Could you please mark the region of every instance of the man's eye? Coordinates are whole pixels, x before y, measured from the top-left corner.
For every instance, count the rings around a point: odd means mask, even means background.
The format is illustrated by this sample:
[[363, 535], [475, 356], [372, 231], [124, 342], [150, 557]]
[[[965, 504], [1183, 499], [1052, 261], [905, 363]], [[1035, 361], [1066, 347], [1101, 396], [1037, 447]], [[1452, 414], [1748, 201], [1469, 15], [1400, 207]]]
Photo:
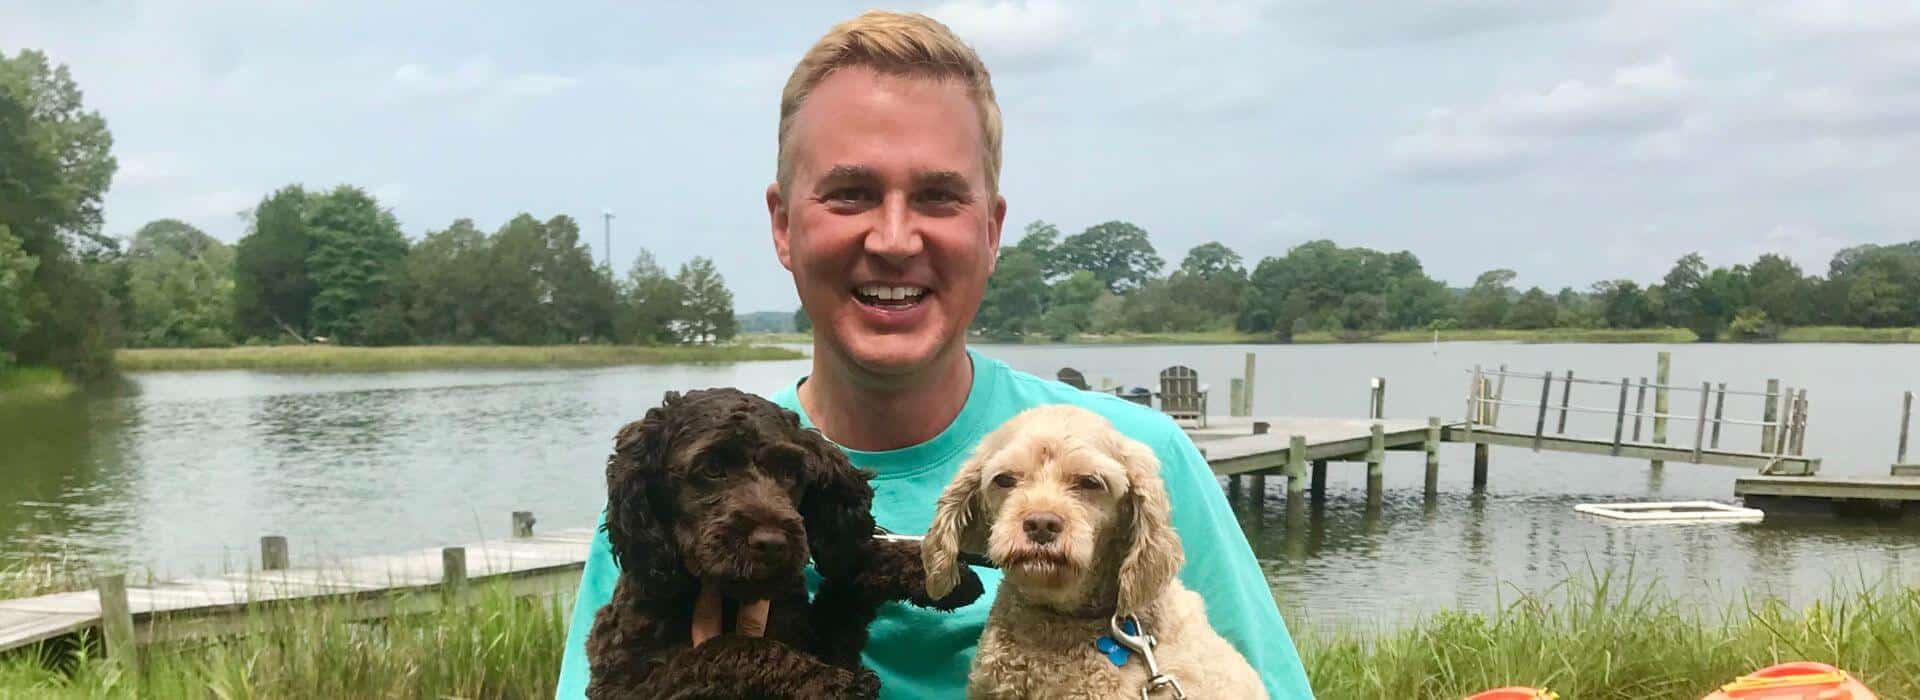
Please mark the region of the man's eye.
[[1088, 475], [1084, 475], [1077, 478], [1074, 484], [1074, 488], [1078, 490], [1091, 491], [1098, 491], [1104, 489], [1104, 484], [1099, 478]]
[[845, 187], [830, 191], [822, 198], [823, 202], [835, 206], [856, 206], [870, 204], [878, 200], [872, 191], [863, 188]]
[[948, 205], [961, 202], [963, 198], [959, 194], [944, 190], [929, 190], [921, 193], [916, 197], [922, 204], [939, 205]]
[[992, 479], [992, 483], [996, 486], [1002, 488], [1010, 488], [1017, 484], [1017, 480], [1013, 475], [1006, 473], [1002, 473], [997, 475]]

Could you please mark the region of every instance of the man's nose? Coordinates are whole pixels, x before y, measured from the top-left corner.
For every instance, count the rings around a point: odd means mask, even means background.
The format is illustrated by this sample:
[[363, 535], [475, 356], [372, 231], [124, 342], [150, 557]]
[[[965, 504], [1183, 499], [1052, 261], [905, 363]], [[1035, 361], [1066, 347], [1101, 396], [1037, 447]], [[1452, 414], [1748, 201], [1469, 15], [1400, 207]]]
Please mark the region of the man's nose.
[[924, 243], [906, 194], [894, 194], [886, 197], [881, 206], [878, 221], [865, 240], [865, 249], [867, 253], [895, 264], [903, 263], [921, 254]]

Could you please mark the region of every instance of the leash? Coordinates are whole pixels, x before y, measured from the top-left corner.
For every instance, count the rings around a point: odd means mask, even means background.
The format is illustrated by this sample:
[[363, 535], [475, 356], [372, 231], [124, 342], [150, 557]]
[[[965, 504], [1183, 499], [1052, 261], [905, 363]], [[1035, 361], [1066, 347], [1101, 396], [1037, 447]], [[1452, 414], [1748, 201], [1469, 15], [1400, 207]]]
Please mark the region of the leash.
[[1176, 700], [1184, 700], [1187, 696], [1175, 677], [1160, 670], [1153, 652], [1158, 640], [1147, 632], [1135, 616], [1122, 616], [1117, 614], [1110, 619], [1110, 636], [1096, 642], [1096, 646], [1109, 653], [1109, 660], [1115, 660], [1116, 665], [1124, 664], [1127, 655], [1118, 655], [1117, 661], [1113, 650], [1106, 649], [1098, 642], [1110, 639], [1115, 643], [1142, 657], [1147, 667], [1149, 678], [1140, 693], [1141, 700], [1149, 700], [1154, 693], [1169, 689]]

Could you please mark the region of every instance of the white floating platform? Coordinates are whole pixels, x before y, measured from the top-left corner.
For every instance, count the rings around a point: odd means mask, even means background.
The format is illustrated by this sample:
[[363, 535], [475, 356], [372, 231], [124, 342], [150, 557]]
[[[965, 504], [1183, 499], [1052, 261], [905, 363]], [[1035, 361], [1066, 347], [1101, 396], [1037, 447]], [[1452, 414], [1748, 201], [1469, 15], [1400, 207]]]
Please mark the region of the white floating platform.
[[1649, 523], [1714, 522], [1757, 522], [1764, 518], [1764, 511], [1709, 501], [1685, 501], [1677, 502], [1624, 503], [1600, 504], [1577, 504], [1574, 509], [1578, 512], [1618, 520]]

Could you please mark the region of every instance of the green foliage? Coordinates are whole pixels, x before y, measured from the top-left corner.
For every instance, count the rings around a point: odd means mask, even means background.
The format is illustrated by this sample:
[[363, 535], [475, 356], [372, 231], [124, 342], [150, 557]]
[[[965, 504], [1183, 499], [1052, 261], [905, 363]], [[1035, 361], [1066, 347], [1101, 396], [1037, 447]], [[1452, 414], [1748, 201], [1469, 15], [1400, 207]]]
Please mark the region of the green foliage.
[[804, 307], [795, 310], [793, 317], [793, 324], [794, 332], [799, 333], [809, 333], [812, 329], [812, 324], [811, 319], [806, 313]]
[[348, 344], [394, 344], [405, 341], [405, 324], [395, 325], [394, 308], [405, 306], [396, 289], [405, 274], [404, 261], [408, 246], [394, 217], [362, 189], [343, 185], [316, 201], [309, 225], [314, 244], [306, 265], [315, 289], [310, 317], [314, 333]]
[[135, 235], [126, 259], [129, 282], [128, 332], [131, 343], [142, 346], [223, 346], [233, 343], [228, 330], [233, 313], [233, 250], [188, 224], [164, 218], [145, 225]]
[[1089, 228], [1062, 241], [1052, 253], [1060, 262], [1062, 271], [1085, 270], [1090, 272], [1114, 293], [1120, 293], [1143, 286], [1157, 275], [1165, 263], [1154, 250], [1144, 229], [1125, 221], [1109, 221]]
[[[667, 275], [649, 252], [643, 249], [636, 257], [621, 291], [624, 300], [615, 324], [616, 337], [622, 342], [649, 344], [679, 342], [677, 323], [685, 315], [684, 307], [687, 302], [687, 290], [675, 279]], [[796, 320], [807, 318], [803, 309], [796, 313]]]
[[975, 327], [989, 334], [1007, 336], [1024, 334], [1039, 323], [1048, 301], [1048, 289], [1040, 259], [1036, 253], [1019, 247], [1008, 247], [1001, 250], [975, 321]]
[[1654, 314], [1648, 299], [1637, 283], [1629, 280], [1611, 280], [1594, 283], [1592, 290], [1593, 302], [1598, 308], [1599, 319], [1608, 328], [1632, 328], [1645, 327], [1653, 322]]
[[249, 232], [235, 247], [235, 335], [258, 337], [280, 337], [283, 333], [302, 339], [309, 334], [308, 318], [316, 291], [308, 271], [308, 260], [316, 245], [307, 218], [316, 201], [300, 185], [289, 185], [263, 198], [254, 211]]
[[1516, 275], [1514, 271], [1506, 269], [1495, 269], [1481, 274], [1462, 300], [1460, 318], [1466, 328], [1497, 328], [1508, 317], [1514, 291], [1511, 284]]
[[106, 371], [112, 346], [118, 342], [117, 308], [113, 296], [117, 273], [105, 269], [117, 255], [117, 245], [99, 232], [102, 200], [118, 164], [110, 154], [112, 139], [100, 114], [85, 109], [82, 95], [65, 66], [53, 66], [42, 53], [26, 50], [10, 58], [0, 53], [0, 155], [0, 229], [5, 229], [10, 245], [0, 260], [10, 281], [1, 289], [0, 354], [11, 354], [19, 363], [52, 366], [82, 377]]
[[734, 314], [732, 296], [711, 260], [704, 257], [695, 257], [680, 268], [675, 280], [685, 294], [685, 301], [679, 323], [682, 340], [687, 342], [702, 343], [720, 343], [731, 339], [737, 334], [737, 324]]
[[486, 309], [475, 301], [484, 299], [489, 282], [490, 242], [486, 234], [479, 230], [471, 219], [456, 219], [447, 229], [430, 232], [408, 252], [406, 265], [413, 288], [410, 317], [415, 336], [431, 342], [471, 342], [481, 339], [490, 328]]
[[1540, 329], [1554, 327], [1558, 319], [1559, 308], [1554, 297], [1550, 296], [1543, 290], [1537, 286], [1528, 290], [1510, 309], [1504, 327], [1518, 329]]
[[1032, 255], [1040, 263], [1045, 278], [1052, 279], [1073, 273], [1064, 257], [1056, 254], [1061, 235], [1057, 226], [1041, 220], [1036, 220], [1025, 227], [1022, 238], [1013, 246]]

